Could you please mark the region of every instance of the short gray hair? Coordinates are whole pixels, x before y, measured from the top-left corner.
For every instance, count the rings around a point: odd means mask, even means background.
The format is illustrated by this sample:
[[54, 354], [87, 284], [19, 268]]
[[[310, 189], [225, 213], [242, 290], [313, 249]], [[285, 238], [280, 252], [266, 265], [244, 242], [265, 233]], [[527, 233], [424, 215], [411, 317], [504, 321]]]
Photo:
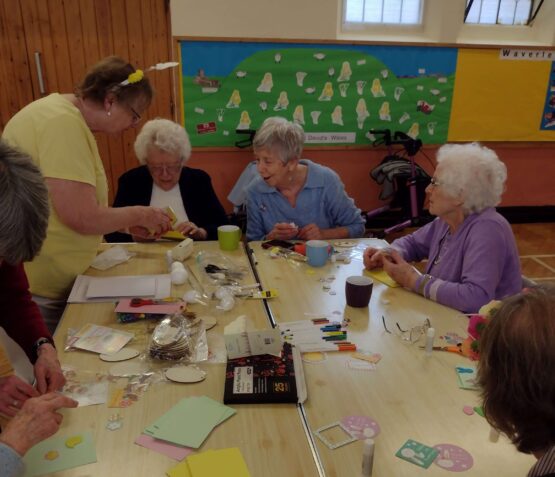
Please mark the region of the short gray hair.
[[437, 163], [442, 165], [442, 173], [438, 180], [444, 187], [445, 192], [454, 197], [460, 196], [463, 200], [463, 210], [467, 213], [481, 212], [486, 208], [495, 206], [500, 202], [507, 176], [507, 170], [505, 164], [501, 162], [494, 151], [477, 143], [467, 144], [448, 144], [441, 147], [437, 154]]
[[299, 124], [291, 122], [281, 117], [270, 117], [265, 120], [257, 132], [253, 142], [253, 150], [267, 148], [276, 152], [283, 163], [287, 164], [291, 159], [300, 158], [303, 150], [305, 139], [305, 134], [303, 129]]
[[48, 191], [39, 168], [32, 161], [28, 155], [10, 147], [6, 142], [0, 140], [0, 205], [0, 258], [13, 265], [26, 261], [30, 261], [39, 251], [46, 236], [49, 214]]
[[191, 144], [187, 133], [182, 126], [170, 120], [158, 118], [145, 123], [137, 137], [134, 144], [135, 153], [140, 163], [145, 165], [148, 154], [148, 148], [152, 146], [169, 153], [176, 154], [179, 158], [185, 162], [188, 160], [191, 154]]

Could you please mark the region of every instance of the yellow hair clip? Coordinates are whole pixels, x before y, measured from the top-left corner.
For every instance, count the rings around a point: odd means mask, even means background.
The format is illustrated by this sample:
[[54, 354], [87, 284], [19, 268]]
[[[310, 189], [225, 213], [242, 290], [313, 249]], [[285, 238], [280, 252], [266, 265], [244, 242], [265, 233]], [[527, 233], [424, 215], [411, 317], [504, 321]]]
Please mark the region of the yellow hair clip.
[[120, 85], [124, 86], [127, 85], [139, 82], [140, 81], [144, 78], [144, 74], [142, 70], [138, 69], [134, 72], [129, 74], [127, 79], [121, 82]]
[[[127, 79], [118, 84], [122, 85], [120, 86], [125, 86], [131, 84], [136, 83], [140, 81], [144, 78], [144, 74], [143, 70], [137, 69], [136, 71], [130, 74]], [[156, 70], [160, 71], [172, 67], [176, 66], [180, 63], [176, 62], [168, 62], [164, 63], [158, 63], [146, 69], [146, 71]]]

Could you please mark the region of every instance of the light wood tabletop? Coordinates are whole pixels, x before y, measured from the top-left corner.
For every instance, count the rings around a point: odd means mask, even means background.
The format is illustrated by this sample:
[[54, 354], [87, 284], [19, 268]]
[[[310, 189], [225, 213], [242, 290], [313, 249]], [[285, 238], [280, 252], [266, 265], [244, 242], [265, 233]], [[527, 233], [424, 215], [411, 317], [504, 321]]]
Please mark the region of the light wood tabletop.
[[[435, 351], [428, 357], [420, 347], [425, 340], [413, 344], [403, 339], [397, 325], [406, 330], [419, 325], [428, 317], [436, 331], [436, 345], [440, 336], [451, 332], [465, 338], [468, 319], [456, 311], [433, 302], [401, 288], [390, 288], [375, 280], [370, 305], [366, 308], [353, 308], [346, 306], [344, 289], [347, 276], [363, 274], [362, 253], [366, 246], [378, 243], [371, 239], [360, 239], [353, 248], [344, 249], [351, 257], [351, 264], [335, 262], [318, 269], [287, 258], [274, 258], [256, 242], [250, 244], [257, 262], [257, 271], [264, 288], [276, 288], [280, 295], [268, 302], [276, 323], [309, 319], [320, 314], [336, 320], [348, 319], [348, 340], [354, 342], [360, 350], [381, 354], [382, 358], [373, 370], [354, 369], [363, 361], [354, 359], [349, 352], [327, 352], [322, 362], [303, 362], [309, 398], [304, 406], [308, 424], [313, 432], [321, 427], [337, 422], [348, 416], [367, 416], [376, 421], [381, 430], [375, 439], [374, 477], [408, 476], [446, 476], [445, 470], [433, 463], [427, 470], [394, 456], [409, 438], [432, 447], [439, 444], [453, 444], [466, 450], [473, 458], [473, 467], [461, 475], [485, 476], [498, 475], [524, 476], [535, 461], [533, 457], [521, 454], [502, 436], [497, 443], [489, 441], [490, 426], [483, 417], [463, 413], [463, 407], [480, 405], [478, 391], [459, 389], [455, 366], [477, 364], [458, 354]], [[317, 438], [313, 437], [326, 476], [351, 477], [360, 475], [363, 443], [359, 441], [331, 450]]]
[[[90, 431], [95, 439], [97, 462], [55, 474], [61, 476], [163, 476], [167, 470], [176, 465], [176, 461], [133, 443], [142, 430], [184, 397], [205, 395], [222, 403], [225, 371], [225, 364], [220, 362], [199, 364], [208, 376], [203, 382], [193, 384], [178, 384], [167, 382], [152, 384], [132, 406], [121, 409], [109, 408], [104, 404], [63, 411], [64, 420], [58, 435], [63, 436]], [[214, 430], [198, 451], [231, 447], [239, 447], [252, 476], [317, 476], [317, 470], [297, 406], [266, 404], [261, 405], [235, 405], [237, 413]], [[81, 372], [108, 373], [113, 363], [102, 362], [96, 354], [79, 351], [62, 352], [69, 329], [78, 329], [87, 322], [135, 332], [136, 336], [129, 345], [144, 352], [153, 324], [144, 321], [126, 324], [117, 323], [112, 303], [72, 304], [67, 307], [55, 338], [62, 364], [72, 366]], [[103, 272], [90, 269], [88, 273], [95, 276], [131, 275], [167, 273], [165, 251], [176, 245], [172, 244], [129, 244], [124, 246], [136, 254], [130, 261]], [[218, 326], [207, 332], [208, 342], [223, 347], [223, 327], [239, 315], [246, 315], [249, 327], [256, 329], [269, 328], [269, 322], [261, 300], [240, 300], [232, 311], [218, 314], [198, 304], [190, 305], [188, 309], [202, 315], [208, 312], [218, 318]], [[247, 270], [246, 284], [255, 282], [244, 251], [241, 247], [237, 252], [225, 252], [226, 256]], [[195, 252], [185, 262], [200, 279], [194, 258], [199, 250], [219, 252], [217, 242], [195, 243]], [[123, 427], [112, 432], [106, 428], [108, 418], [118, 412], [123, 418]], [[187, 284], [172, 288], [172, 296], [180, 296], [192, 286]]]

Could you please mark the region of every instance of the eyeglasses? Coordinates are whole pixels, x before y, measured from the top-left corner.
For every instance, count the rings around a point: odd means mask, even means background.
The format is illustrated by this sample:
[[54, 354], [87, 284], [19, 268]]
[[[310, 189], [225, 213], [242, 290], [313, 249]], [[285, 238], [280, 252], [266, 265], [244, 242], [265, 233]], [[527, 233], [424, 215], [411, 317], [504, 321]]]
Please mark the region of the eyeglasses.
[[134, 124], [138, 124], [141, 120], [142, 119], [140, 114], [130, 105], [127, 104], [127, 106], [131, 112], [133, 117], [132, 119], [133, 123]]
[[[396, 321], [396, 325], [400, 333], [399, 335], [402, 340], [412, 343], [412, 344], [418, 342], [422, 336], [426, 334], [428, 330], [432, 325], [427, 317], [422, 324], [413, 327], [408, 330], [404, 330]], [[386, 325], [384, 316], [382, 316], [382, 321], [384, 328], [386, 332], [392, 334], [389, 330]]]
[[170, 174], [176, 174], [180, 172], [182, 168], [182, 164], [181, 162], [177, 164], [165, 165], [151, 165], [147, 164], [147, 166], [150, 172], [157, 175], [161, 174], [165, 171]]
[[442, 185], [443, 184], [434, 177], [432, 177], [430, 181], [430, 185], [433, 187], [438, 187]]

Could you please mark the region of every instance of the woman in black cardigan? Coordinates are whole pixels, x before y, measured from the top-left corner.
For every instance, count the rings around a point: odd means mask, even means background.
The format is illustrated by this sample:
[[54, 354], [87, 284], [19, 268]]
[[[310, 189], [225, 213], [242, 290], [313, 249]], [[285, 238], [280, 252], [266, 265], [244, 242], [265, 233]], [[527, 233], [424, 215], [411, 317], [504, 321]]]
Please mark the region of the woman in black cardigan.
[[[113, 207], [121, 207], [135, 205], [154, 205], [161, 208], [169, 206], [176, 212], [177, 221], [173, 229], [196, 240], [217, 240], [217, 227], [227, 222], [226, 214], [215, 193], [209, 175], [204, 171], [184, 166], [191, 154], [191, 145], [185, 129], [174, 122], [164, 119], [156, 119], [146, 122], [135, 141], [135, 152], [141, 166], [125, 172], [118, 180], [118, 188]], [[127, 242], [134, 241], [132, 235], [116, 232], [104, 236], [108, 242]]]

